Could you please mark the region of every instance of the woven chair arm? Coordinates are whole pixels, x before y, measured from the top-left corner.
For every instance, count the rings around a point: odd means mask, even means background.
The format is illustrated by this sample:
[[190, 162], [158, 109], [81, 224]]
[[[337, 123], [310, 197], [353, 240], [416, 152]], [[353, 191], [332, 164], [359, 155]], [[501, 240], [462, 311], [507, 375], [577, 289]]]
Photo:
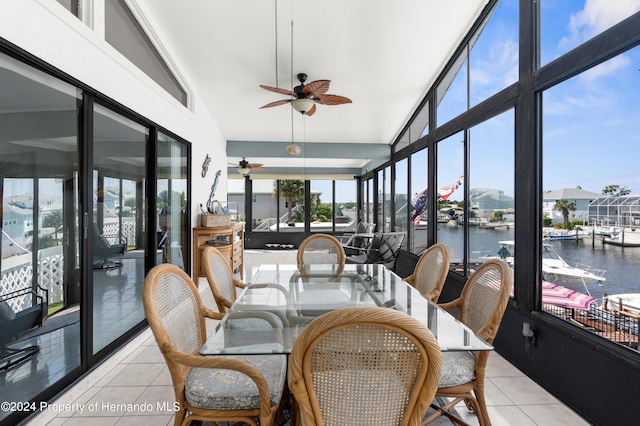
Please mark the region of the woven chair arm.
[[233, 370], [246, 375], [255, 383], [259, 391], [260, 407], [260, 417], [268, 416], [271, 409], [269, 386], [265, 378], [259, 369], [251, 363], [245, 361], [219, 356], [209, 356], [209, 357], [186, 354], [176, 349], [175, 346], [167, 342], [163, 347], [163, 354], [176, 363], [193, 368], [209, 368]]
[[415, 273], [403, 279], [404, 281], [408, 283], [414, 287], [415, 287], [416, 281], [416, 275]]
[[437, 300], [437, 297], [439, 297], [440, 291], [436, 290], [432, 290], [431, 292], [424, 294], [423, 295], [425, 298], [433, 301]]
[[233, 283], [235, 287], [242, 289], [246, 288], [246, 284], [242, 282], [235, 279], [233, 279]]
[[461, 308], [463, 305], [462, 299], [459, 298], [452, 301], [444, 303], [438, 304], [439, 307], [445, 310], [449, 310], [457, 308]]
[[224, 314], [217, 312], [203, 306], [202, 311], [202, 313], [204, 317], [216, 320], [221, 320], [224, 316]]
[[493, 325], [489, 324], [484, 327], [477, 332], [476, 335], [477, 335], [489, 343], [492, 343], [497, 333], [497, 328], [499, 327], [494, 327]]

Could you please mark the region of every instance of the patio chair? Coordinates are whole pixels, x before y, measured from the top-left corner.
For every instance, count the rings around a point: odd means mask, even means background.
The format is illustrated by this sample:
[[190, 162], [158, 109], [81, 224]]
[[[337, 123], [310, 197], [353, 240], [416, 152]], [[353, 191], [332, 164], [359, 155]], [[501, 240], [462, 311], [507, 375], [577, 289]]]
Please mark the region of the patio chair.
[[[238, 312], [241, 308], [228, 317], [224, 325], [228, 331], [225, 335], [225, 342], [230, 345], [238, 344], [257, 343], [264, 341], [272, 342], [278, 340], [282, 341], [283, 325], [288, 323], [286, 317], [286, 305], [283, 305], [278, 313], [274, 313], [263, 311], [256, 311]], [[216, 247], [206, 247], [203, 251], [202, 263], [206, 278], [215, 300], [219, 312], [227, 315], [227, 311], [236, 300], [236, 289], [243, 289], [247, 286], [234, 278], [231, 268], [226, 257]], [[276, 284], [269, 284], [269, 288], [275, 288], [283, 292], [285, 301], [287, 297], [286, 290]], [[275, 338], [271, 337], [274, 333], [278, 334]], [[277, 307], [269, 307], [269, 309], [277, 309]]]
[[344, 249], [346, 255], [354, 255], [359, 254], [357, 249], [363, 248], [367, 248], [371, 240], [371, 235], [375, 228], [375, 223], [369, 223], [361, 221], [357, 225], [354, 232], [350, 233], [346, 233], [338, 237], [337, 237]]
[[[48, 311], [48, 291], [38, 286], [37, 288], [29, 287], [17, 290], [0, 296], [0, 371], [3, 371], [26, 360], [37, 353], [40, 348], [36, 345], [20, 345], [17, 341], [35, 327], [41, 326]], [[35, 299], [37, 303], [16, 312], [10, 305], [9, 301], [15, 302], [20, 299]]]
[[[493, 343], [506, 308], [512, 283], [512, 275], [508, 264], [502, 260], [492, 259], [482, 264], [468, 279], [459, 298], [451, 302], [439, 305], [445, 310], [459, 309], [459, 320], [470, 328], [479, 336], [489, 343]], [[480, 352], [444, 352], [442, 359], [442, 372], [436, 396], [448, 398], [449, 402], [441, 407], [432, 405], [437, 411], [425, 420], [425, 425], [443, 415], [460, 424], [467, 424], [449, 411], [462, 400], [468, 408], [476, 413], [480, 425], [490, 425], [484, 393], [484, 381], [487, 362], [490, 352], [481, 350]]]
[[393, 270], [398, 252], [402, 246], [406, 233], [404, 232], [391, 232], [387, 233], [375, 233], [369, 247], [357, 249], [360, 254], [346, 257], [346, 263], [353, 264], [378, 264], [382, 263], [386, 267]]
[[449, 269], [450, 253], [448, 248], [443, 244], [439, 243], [433, 245], [423, 252], [418, 262], [412, 275], [404, 279], [411, 284], [426, 298], [434, 302], [437, 302], [445, 282]]
[[108, 269], [122, 266], [122, 262], [111, 260], [108, 258], [118, 255], [123, 255], [126, 251], [126, 243], [112, 244], [100, 233], [97, 223], [93, 222], [93, 269]]
[[438, 342], [428, 328], [415, 319], [402, 312], [380, 307], [356, 307], [338, 310], [325, 314], [312, 322], [301, 332], [294, 345], [289, 359], [288, 374], [288, 383], [298, 405], [300, 415], [305, 426], [320, 425], [419, 425], [434, 396], [441, 370], [441, 354]]
[[154, 267], [145, 278], [143, 290], [143, 304], [149, 325], [168, 366], [179, 408], [175, 415], [174, 425], [186, 425], [195, 420], [214, 422], [229, 421], [238, 421], [257, 426], [254, 417], [259, 417], [259, 425], [271, 425], [283, 393], [286, 371], [286, 355], [219, 356], [205, 357], [197, 353], [206, 340], [205, 317], [221, 320], [224, 315], [211, 311], [203, 306], [197, 287], [184, 271], [172, 264], [162, 264]]

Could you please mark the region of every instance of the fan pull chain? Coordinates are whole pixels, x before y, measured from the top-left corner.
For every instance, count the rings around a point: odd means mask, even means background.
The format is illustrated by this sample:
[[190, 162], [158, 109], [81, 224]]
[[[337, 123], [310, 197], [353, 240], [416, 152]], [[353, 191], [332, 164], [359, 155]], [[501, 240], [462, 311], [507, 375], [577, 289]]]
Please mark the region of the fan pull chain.
[[275, 74], [276, 88], [279, 88], [279, 84], [278, 63], [278, 7], [277, 5], [278, 1], [274, 0], [274, 8], [275, 30], [275, 38], [274, 36], [275, 44]]

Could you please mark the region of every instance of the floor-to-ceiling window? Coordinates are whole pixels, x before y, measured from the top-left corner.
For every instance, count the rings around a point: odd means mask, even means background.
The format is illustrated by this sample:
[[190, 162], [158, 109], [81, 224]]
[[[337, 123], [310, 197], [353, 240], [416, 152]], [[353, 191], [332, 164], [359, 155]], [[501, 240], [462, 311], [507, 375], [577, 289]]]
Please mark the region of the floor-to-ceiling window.
[[[33, 399], [47, 388], [63, 380], [80, 366], [80, 316], [81, 284], [79, 280], [79, 266], [78, 167], [79, 161], [78, 110], [80, 95], [79, 90], [0, 53], [0, 182], [2, 249], [0, 260], [0, 303], [2, 310], [0, 317], [0, 400], [7, 402], [25, 402]], [[11, 410], [1, 410], [0, 421], [11, 415]], [[29, 315], [29, 322], [15, 320], [20, 317]], [[31, 353], [22, 363], [10, 365]]]
[[466, 178], [469, 187], [467, 216], [469, 224], [468, 233], [468, 250], [467, 257], [472, 269], [487, 259], [499, 257], [512, 262], [513, 243], [515, 222], [515, 197], [514, 186], [515, 182], [514, 163], [514, 111], [510, 110], [469, 129], [469, 172]]
[[334, 183], [334, 202], [336, 214], [335, 218], [336, 226], [336, 230], [353, 223], [357, 223], [357, 181], [353, 180], [336, 180]]
[[272, 189], [278, 194], [278, 201], [279, 205], [285, 208], [280, 212], [279, 220], [281, 232], [304, 232], [305, 228], [305, 181], [296, 179], [277, 180], [276, 187]]
[[[272, 232], [277, 230], [279, 226], [278, 217], [279, 213], [281, 218], [284, 214], [284, 205], [278, 206], [278, 198], [276, 197], [278, 181], [269, 179], [252, 179], [251, 208], [252, 215], [251, 219], [250, 230], [258, 232]], [[282, 219], [288, 219], [288, 211], [286, 216]]]
[[[408, 192], [408, 159], [404, 159], [395, 164], [395, 179], [394, 184], [395, 188], [395, 205], [394, 209], [395, 225], [395, 231], [407, 233], [408, 229], [408, 215], [410, 203]], [[406, 249], [408, 242], [408, 238], [404, 238], [402, 247]]]
[[[459, 274], [451, 273], [445, 287], [461, 286], [479, 263], [499, 256], [513, 265], [515, 299], [510, 302], [495, 346], [520, 368], [595, 424], [632, 421], [635, 415], [633, 408], [606, 414], [591, 402], [633, 405], [635, 396], [619, 389], [632, 386], [638, 379], [638, 290], [631, 275], [637, 266], [636, 250], [640, 250], [640, 196], [634, 186], [638, 181], [634, 160], [638, 157], [637, 105], [640, 62], [640, 2], [609, 3], [597, 1], [564, 2], [503, 0], [491, 3], [429, 92], [431, 129], [414, 147], [406, 133], [413, 123], [408, 123], [394, 150], [401, 160], [410, 154], [412, 175], [416, 170], [413, 157], [425, 147], [431, 149], [428, 164], [438, 168], [427, 177], [431, 186], [436, 181], [438, 212], [432, 212], [440, 224], [426, 224], [429, 233], [436, 227], [436, 240], [449, 246]], [[522, 336], [522, 323], [531, 321], [536, 337], [530, 340]], [[578, 298], [584, 307], [567, 299], [576, 292], [586, 295]], [[565, 295], [566, 299], [554, 299], [554, 291]], [[567, 293], [556, 284], [571, 286]], [[413, 114], [419, 122], [427, 114]], [[584, 399], [584, 388], [592, 395]]]
[[[188, 150], [187, 146], [174, 138], [159, 132], [157, 141], [156, 186], [157, 196], [156, 209], [158, 224], [156, 231], [158, 240], [156, 245], [158, 252], [156, 263], [171, 263], [178, 266], [184, 270], [187, 264], [188, 242], [187, 216], [188, 194], [187, 164], [188, 158]], [[217, 175], [214, 179], [214, 185], [217, 185]]]
[[310, 197], [310, 218], [311, 224], [310, 228], [311, 232], [341, 232], [352, 228], [357, 222], [356, 206], [357, 202], [356, 180], [310, 180], [310, 186], [311, 190]]
[[92, 231], [93, 251], [92, 259], [93, 269], [93, 352], [96, 353], [115, 340], [144, 319], [141, 295], [145, 272], [145, 246], [130, 245], [129, 238], [137, 232], [123, 232], [138, 226], [144, 227], [143, 215], [136, 221], [136, 212], [125, 209], [125, 205], [137, 206], [139, 200], [145, 200], [143, 192], [124, 190], [131, 187], [130, 182], [140, 182], [139, 188], [144, 188], [147, 166], [147, 147], [149, 132], [147, 128], [100, 105], [95, 105], [94, 112], [93, 158], [93, 188], [94, 202]]
[[459, 132], [438, 142], [437, 173], [437, 191], [438, 196], [437, 215], [438, 230], [437, 237], [438, 242], [446, 244], [450, 249], [452, 269], [463, 272], [464, 250], [464, 227], [459, 225], [464, 224], [469, 218], [465, 217], [465, 207], [466, 197], [463, 184], [464, 180], [465, 142], [464, 132]]
[[[120, 108], [107, 99], [63, 81], [65, 77], [46, 74], [3, 53], [0, 57], [0, 185], [2, 244], [0, 294], [0, 396], [3, 401], [25, 403], [31, 400], [48, 400], [58, 391], [106, 356], [142, 327], [144, 319], [141, 294], [145, 273], [156, 263], [167, 261], [180, 264], [184, 248], [188, 246], [188, 216], [189, 178], [188, 143], [156, 130], [142, 118], [117, 112]], [[149, 251], [150, 243], [163, 238], [147, 226], [151, 213], [147, 203], [162, 197], [162, 189], [150, 197], [148, 193], [150, 171], [155, 171], [153, 188], [163, 186], [175, 196], [164, 199], [166, 253], [158, 246]], [[0, 424], [13, 424], [29, 412], [8, 410], [0, 413]], [[157, 153], [157, 165], [150, 160], [149, 153]], [[151, 149], [148, 142], [158, 140], [158, 149]], [[18, 317], [29, 318], [28, 322], [14, 320]], [[157, 217], [158, 232], [164, 229]]]
[[[565, 262], [563, 269], [553, 268], [553, 258], [543, 258], [543, 279], [592, 296], [599, 301], [608, 301], [605, 311], [590, 309], [571, 315], [571, 319], [587, 327], [593, 327], [595, 333], [637, 350], [637, 318], [633, 314], [640, 306], [635, 295], [640, 294], [640, 285], [635, 278], [640, 260], [640, 205], [636, 202], [640, 189], [640, 177], [637, 160], [640, 156], [640, 106], [636, 100], [640, 95], [640, 47], [635, 47], [542, 92], [543, 144], [543, 188], [545, 192], [542, 215], [545, 252], [555, 252]], [[596, 327], [592, 318], [601, 316], [616, 327]], [[543, 306], [561, 318], [568, 318], [565, 310]], [[611, 207], [601, 209], [602, 199]]]
[[428, 187], [427, 179], [428, 177], [428, 165], [427, 161], [428, 149], [423, 149], [411, 155], [411, 189], [412, 193], [410, 207], [411, 220], [410, 227], [410, 244], [409, 251], [418, 254], [422, 253], [428, 246], [427, 229], [427, 215], [428, 201], [427, 203]]
[[364, 205], [366, 221], [369, 223], [376, 223], [376, 217], [374, 211], [374, 197], [375, 193], [374, 184], [374, 179], [369, 179], [365, 181], [366, 186], [365, 191], [365, 198]]

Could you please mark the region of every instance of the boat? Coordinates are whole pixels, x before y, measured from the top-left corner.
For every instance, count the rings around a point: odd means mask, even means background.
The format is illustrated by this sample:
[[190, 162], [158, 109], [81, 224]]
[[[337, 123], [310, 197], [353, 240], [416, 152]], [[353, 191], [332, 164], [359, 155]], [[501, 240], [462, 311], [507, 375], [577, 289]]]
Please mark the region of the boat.
[[[601, 283], [606, 281], [604, 275], [606, 271], [593, 268], [587, 265], [579, 264], [573, 266], [568, 263], [555, 251], [551, 245], [543, 243], [542, 270], [543, 276], [545, 280], [571, 289], [584, 288], [588, 293], [587, 282], [596, 281]], [[499, 241], [500, 247], [497, 254], [511, 265], [513, 265], [515, 243], [512, 239], [506, 241]]]
[[588, 237], [614, 237], [618, 235], [623, 230], [619, 227], [610, 225], [603, 223], [606, 222], [602, 219], [598, 221], [601, 223], [599, 224], [596, 222], [589, 225], [579, 226], [583, 234]]
[[603, 237], [603, 243], [622, 247], [640, 247], [640, 235], [633, 232], [630, 233], [623, 230], [615, 235], [608, 237]]
[[553, 240], [574, 240], [582, 239], [583, 235], [578, 232], [578, 230], [571, 231], [563, 230], [552, 230], [545, 233], [543, 237], [544, 239]]
[[605, 294], [604, 298], [604, 309], [632, 315], [640, 315], [640, 293], [624, 293], [622, 294], [615, 294], [609, 295]]

